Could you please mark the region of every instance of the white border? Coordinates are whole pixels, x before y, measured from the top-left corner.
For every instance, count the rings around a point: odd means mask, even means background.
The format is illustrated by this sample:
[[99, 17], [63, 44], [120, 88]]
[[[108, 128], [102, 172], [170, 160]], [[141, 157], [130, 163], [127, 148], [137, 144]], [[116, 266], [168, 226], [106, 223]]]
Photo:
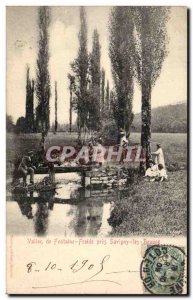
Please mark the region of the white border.
[[[6, 87], [6, 25], [5, 27], [6, 19], [6, 6], [18, 6], [50, 5], [57, 6], [62, 5], [71, 6], [78, 5], [76, 6], [84, 5], [93, 6], [97, 6], [130, 5], [150, 5], [183, 6], [187, 6], [191, 10], [193, 6], [193, 1], [187, 0], [182, 1], [170, 0], [155, 1], [139, 0], [134, 1], [134, 0], [127, 1], [121, 0], [99, 0], [95, 1], [81, 0], [56, 0], [58, 1], [50, 0], [32, 0], [26, 1], [22, 0], [18, 1], [14, 0], [1, 0], [0, 5], [0, 40], [1, 44], [0, 49], [0, 141], [1, 165], [1, 169], [3, 167], [0, 173], [0, 201], [1, 205], [0, 214], [0, 245], [1, 249], [0, 254], [0, 295], [2, 300], [8, 297], [5, 293], [5, 288], [6, 282], [5, 274], [6, 270], [5, 263], [5, 229], [6, 225], [5, 214], [5, 130], [6, 94], [5, 95]], [[192, 45], [192, 31], [190, 27], [190, 49]], [[193, 125], [190, 123], [190, 133], [193, 133]], [[191, 116], [193, 116], [193, 110], [192, 105], [190, 106], [191, 112]], [[193, 181], [191, 177], [190, 186], [193, 186]], [[191, 267], [190, 274], [192, 278], [193, 271]], [[191, 61], [190, 73], [192, 69], [192, 63]], [[191, 196], [190, 199], [190, 204], [192, 209], [191, 200]], [[190, 77], [190, 87], [192, 82]], [[192, 162], [192, 153], [190, 156]], [[191, 98], [191, 92], [190, 97], [189, 102]], [[191, 144], [191, 150], [192, 148], [192, 142]], [[24, 299], [28, 297], [22, 297]], [[192, 226], [190, 230], [191, 232]]]

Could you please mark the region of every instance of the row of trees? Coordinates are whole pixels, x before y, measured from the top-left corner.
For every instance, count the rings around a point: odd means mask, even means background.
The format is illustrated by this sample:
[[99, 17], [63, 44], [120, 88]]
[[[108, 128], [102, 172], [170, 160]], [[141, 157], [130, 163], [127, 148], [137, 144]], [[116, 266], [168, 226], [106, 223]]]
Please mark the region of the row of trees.
[[76, 111], [77, 115], [77, 123], [79, 136], [80, 138], [83, 131], [84, 135], [88, 130], [91, 135], [93, 131], [98, 131], [101, 125], [101, 120], [103, 116], [105, 111], [110, 109], [110, 100], [109, 83], [107, 80], [107, 85], [105, 85], [105, 70], [101, 66], [101, 46], [99, 40], [99, 35], [96, 28], [93, 33], [92, 51], [89, 55], [87, 44], [87, 28], [86, 13], [84, 7], [80, 7], [80, 30], [78, 38], [79, 38], [79, 48], [77, 57], [71, 64], [72, 74], [69, 74], [68, 76], [70, 83], [69, 87], [70, 89], [70, 129], [71, 127], [71, 117], [72, 109]]
[[[50, 85], [49, 64], [49, 27], [51, 18], [50, 17], [50, 7], [39, 7], [39, 16], [38, 21], [39, 29], [38, 52], [37, 64], [36, 69], [36, 81], [30, 79], [30, 69], [27, 65], [26, 80], [26, 112], [25, 117], [21, 117], [17, 120], [16, 125], [16, 132], [24, 132], [28, 133], [33, 132], [39, 132], [48, 131], [50, 127], [50, 103], [51, 89]], [[36, 109], [34, 106], [34, 93], [38, 102]], [[57, 131], [57, 116], [55, 127]], [[57, 88], [55, 84], [55, 93], [57, 93]], [[57, 103], [55, 106], [57, 110]]]
[[[186, 102], [172, 105], [163, 106], [152, 109], [151, 123], [151, 127], [153, 132], [177, 133], [186, 133], [187, 131], [187, 107]], [[141, 131], [141, 116], [140, 114], [136, 114], [134, 120], [132, 124], [132, 131], [139, 132]]]
[[109, 52], [111, 61], [115, 95], [114, 98], [114, 113], [118, 128], [123, 128], [128, 136], [131, 124], [133, 120], [132, 106], [133, 96], [133, 86], [135, 78], [141, 88], [141, 139], [141, 145], [145, 152], [147, 161], [151, 156], [151, 150], [150, 146], [151, 138], [151, 96], [152, 90], [160, 74], [164, 60], [167, 55], [167, 50], [168, 38], [166, 26], [169, 16], [169, 9], [165, 7], [157, 7], [114, 7], [111, 12], [109, 29], [110, 33], [110, 39]]
[[88, 54], [87, 45], [87, 26], [85, 9], [81, 6], [80, 14], [79, 50], [77, 58], [71, 64], [73, 75], [69, 75], [70, 83], [71, 106], [77, 113], [79, 135], [87, 129], [91, 130], [98, 130], [105, 110], [111, 106], [114, 119], [116, 123], [118, 131], [124, 130], [128, 138], [134, 115], [132, 110], [134, 89], [134, 81], [137, 81], [141, 89], [141, 144], [146, 154], [147, 161], [151, 155], [150, 140], [151, 142], [151, 96], [152, 90], [156, 82], [160, 75], [164, 60], [167, 55], [168, 36], [167, 33], [167, 23], [169, 16], [169, 9], [165, 7], [119, 7], [112, 8], [109, 23], [109, 54], [111, 62], [112, 75], [114, 84], [113, 90], [109, 91], [109, 83], [107, 83], [105, 96], [105, 71], [101, 70], [100, 59], [100, 50], [99, 35], [96, 28], [93, 34], [93, 45], [91, 55]]
[[[85, 9], [81, 6], [80, 13], [79, 48], [77, 57], [71, 64], [72, 74], [67, 75], [69, 79], [70, 99], [70, 131], [72, 127], [72, 110], [76, 110], [78, 132], [80, 138], [82, 132], [90, 132], [99, 130], [102, 122], [107, 113], [111, 112], [116, 123], [118, 131], [124, 130], [128, 137], [133, 119], [133, 113], [132, 108], [133, 104], [134, 82], [136, 79], [141, 89], [141, 118], [142, 122], [141, 133], [141, 144], [146, 153], [147, 160], [151, 155], [150, 143], [151, 139], [151, 96], [152, 90], [160, 74], [164, 60], [167, 55], [167, 51], [168, 37], [166, 27], [169, 16], [169, 9], [165, 7], [116, 7], [112, 8], [109, 22], [109, 54], [111, 62], [112, 75], [114, 84], [113, 88], [110, 92], [109, 85], [109, 81], [106, 85], [105, 71], [101, 66], [101, 48], [97, 29], [94, 30], [93, 35], [92, 51], [88, 54], [87, 22]], [[50, 78], [48, 69], [49, 57], [49, 39], [50, 11], [49, 7], [39, 7], [39, 46], [36, 75], [36, 82], [29, 79], [29, 68], [27, 72], [26, 97], [26, 131], [48, 131], [50, 127]], [[56, 114], [55, 123], [55, 132], [57, 129], [57, 86], [55, 83], [55, 110]], [[34, 113], [34, 106], [33, 102], [34, 88], [38, 102]]]

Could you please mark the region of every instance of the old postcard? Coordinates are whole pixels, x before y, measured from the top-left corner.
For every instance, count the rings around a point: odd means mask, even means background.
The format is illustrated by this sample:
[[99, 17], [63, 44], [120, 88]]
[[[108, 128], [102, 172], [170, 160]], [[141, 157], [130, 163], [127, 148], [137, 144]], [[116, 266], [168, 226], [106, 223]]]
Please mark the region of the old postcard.
[[187, 153], [187, 97], [187, 7], [141, 6], [88, 7], [46, 6], [9, 6], [6, 10], [7, 52], [7, 162], [7, 195], [6, 199], [7, 217], [7, 294], [81, 294], [184, 295], [188, 293], [187, 277], [188, 263], [187, 257], [188, 249], [187, 231], [188, 223], [187, 173], [188, 168]]

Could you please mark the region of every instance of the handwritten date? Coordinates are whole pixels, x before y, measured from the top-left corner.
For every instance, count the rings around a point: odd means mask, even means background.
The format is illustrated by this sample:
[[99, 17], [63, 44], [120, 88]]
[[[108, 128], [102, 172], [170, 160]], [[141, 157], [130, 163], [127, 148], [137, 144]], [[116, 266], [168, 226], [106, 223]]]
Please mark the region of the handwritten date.
[[72, 273], [76, 273], [82, 270], [86, 270], [90, 271], [92, 270], [96, 270], [96, 271], [89, 279], [93, 278], [101, 273], [104, 269], [105, 263], [110, 259], [110, 255], [105, 255], [100, 261], [98, 264], [90, 262], [88, 259], [80, 260], [78, 259], [71, 264], [66, 266], [61, 266], [56, 263], [51, 261], [48, 263], [42, 268], [38, 268], [38, 266], [37, 262], [32, 261], [32, 262], [27, 263], [26, 267], [27, 271], [27, 273], [36, 272], [42, 272], [42, 271], [46, 272], [50, 272], [54, 270], [61, 271], [65, 268], [65, 271], [67, 267], [67, 269], [71, 270]]

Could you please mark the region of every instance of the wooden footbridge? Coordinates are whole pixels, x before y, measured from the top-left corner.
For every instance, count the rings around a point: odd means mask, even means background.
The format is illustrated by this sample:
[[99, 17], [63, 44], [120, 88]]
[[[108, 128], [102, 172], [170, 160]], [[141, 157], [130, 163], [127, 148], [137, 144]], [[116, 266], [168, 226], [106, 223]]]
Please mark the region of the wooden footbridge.
[[[92, 166], [84, 166], [80, 165], [82, 166], [54, 166], [53, 171], [55, 173], [73, 173], [75, 172], [83, 174], [88, 171], [90, 171], [92, 170]], [[50, 169], [47, 167], [39, 167], [35, 170], [35, 174], [46, 174], [48, 173]]]

